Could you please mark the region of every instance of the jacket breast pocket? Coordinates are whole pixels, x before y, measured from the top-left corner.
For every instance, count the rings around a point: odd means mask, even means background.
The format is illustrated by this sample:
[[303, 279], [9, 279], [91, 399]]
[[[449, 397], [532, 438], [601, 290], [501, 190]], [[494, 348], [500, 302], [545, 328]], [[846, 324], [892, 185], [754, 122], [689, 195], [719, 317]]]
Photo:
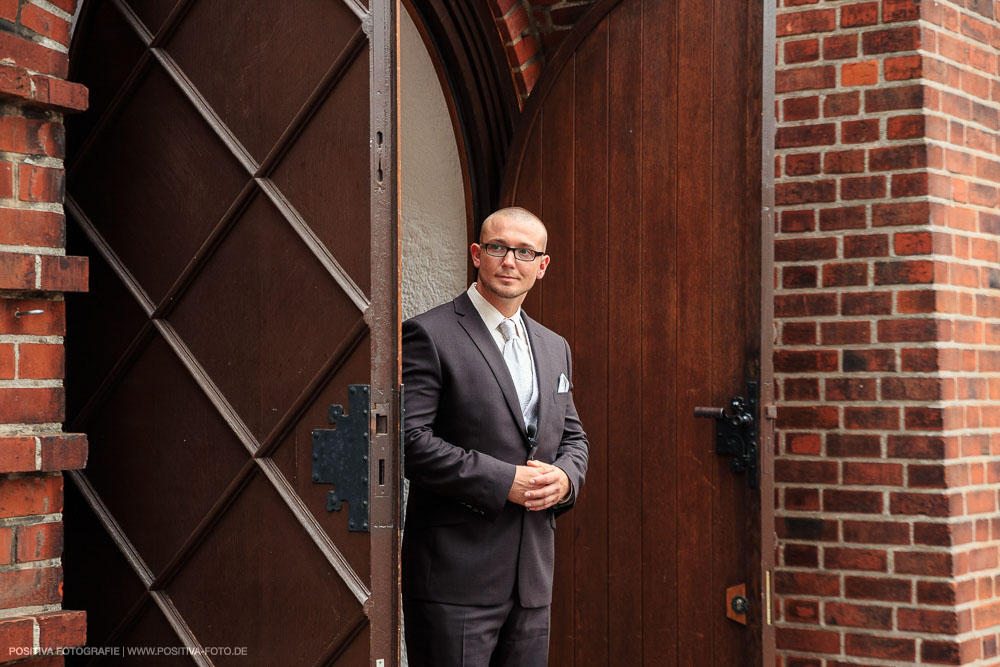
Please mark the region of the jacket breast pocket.
[[553, 400], [558, 404], [564, 404], [568, 403], [571, 395], [571, 391], [561, 392], [557, 391], [553, 393]]

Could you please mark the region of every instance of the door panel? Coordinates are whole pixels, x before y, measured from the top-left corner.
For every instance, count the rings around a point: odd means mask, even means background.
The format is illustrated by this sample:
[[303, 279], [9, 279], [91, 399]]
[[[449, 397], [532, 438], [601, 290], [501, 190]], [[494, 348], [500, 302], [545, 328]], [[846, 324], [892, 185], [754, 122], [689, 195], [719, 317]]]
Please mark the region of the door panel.
[[[177, 664], [394, 664], [398, 654], [399, 318], [395, 148], [395, 0], [372, 2], [370, 10], [353, 0], [295, 0], [268, 8], [231, 0], [89, 0], [73, 46], [74, 77], [95, 91], [94, 107], [69, 123], [67, 207], [70, 249], [92, 256], [95, 289], [70, 303], [67, 386], [71, 428], [88, 433], [92, 452], [87, 470], [73, 474], [67, 525], [65, 604], [88, 611], [92, 645], [218, 647], [245, 650], [171, 657]], [[371, 533], [348, 530], [348, 509], [326, 511], [328, 485], [313, 484], [313, 429], [327, 429], [330, 404], [348, 405], [349, 384], [370, 384], [372, 436], [367, 464]], [[121, 583], [103, 591], [111, 566]], [[89, 558], [95, 542], [108, 558]]]
[[759, 598], [759, 496], [715, 451], [715, 424], [692, 418], [695, 406], [727, 406], [731, 397], [745, 394], [747, 379], [757, 379], [760, 329], [760, 139], [755, 130], [759, 113], [759, 29], [751, 27], [753, 3], [706, 3], [689, 0], [609, 0], [597, 4], [568, 37], [532, 93], [515, 136], [503, 190], [505, 201], [537, 211], [549, 227], [550, 269], [526, 302], [526, 309], [569, 340], [574, 352], [574, 395], [592, 446], [588, 480], [575, 510], [559, 520], [550, 665], [736, 665], [759, 663], [760, 608], [753, 604], [747, 627], [726, 619], [725, 588], [745, 582], [755, 603]]

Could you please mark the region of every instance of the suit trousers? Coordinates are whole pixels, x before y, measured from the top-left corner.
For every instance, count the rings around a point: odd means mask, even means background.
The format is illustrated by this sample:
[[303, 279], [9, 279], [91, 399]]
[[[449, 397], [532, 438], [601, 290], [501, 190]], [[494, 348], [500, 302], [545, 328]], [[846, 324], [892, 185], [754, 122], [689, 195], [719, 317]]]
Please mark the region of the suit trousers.
[[405, 636], [409, 667], [545, 667], [547, 663], [551, 606], [527, 608], [521, 606], [516, 590], [510, 599], [502, 604], [481, 606], [449, 604], [403, 598]]

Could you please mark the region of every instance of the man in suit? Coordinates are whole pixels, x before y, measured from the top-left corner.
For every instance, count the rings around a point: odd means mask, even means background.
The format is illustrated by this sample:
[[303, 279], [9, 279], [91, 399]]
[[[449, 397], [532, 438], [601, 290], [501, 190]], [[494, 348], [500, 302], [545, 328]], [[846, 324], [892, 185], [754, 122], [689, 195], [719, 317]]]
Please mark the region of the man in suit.
[[403, 351], [405, 475], [410, 481], [402, 554], [402, 587], [408, 656], [411, 667], [487, 666], [529, 667], [547, 664], [556, 515], [571, 508], [583, 484], [588, 460], [588, 443], [572, 399], [570, 350], [566, 340], [528, 317], [520, 308], [525, 296], [549, 265], [546, 228], [538, 218], [524, 209], [508, 207], [485, 219], [479, 241], [469, 248], [479, 278], [465, 294], [403, 323]]

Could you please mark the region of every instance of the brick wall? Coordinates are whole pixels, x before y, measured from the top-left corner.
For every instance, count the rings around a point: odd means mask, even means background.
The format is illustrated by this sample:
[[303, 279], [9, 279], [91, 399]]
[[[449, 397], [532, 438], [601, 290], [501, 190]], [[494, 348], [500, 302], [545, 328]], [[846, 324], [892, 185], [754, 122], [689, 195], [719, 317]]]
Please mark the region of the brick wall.
[[544, 67], [568, 33], [583, 15], [598, 0], [486, 0], [494, 14], [502, 42], [506, 48], [514, 80], [522, 101], [528, 96]]
[[1000, 451], [1000, 267], [998, 257], [1000, 161], [997, 157], [1000, 33], [992, 0], [901, 0], [855, 1], [783, 0], [777, 16], [776, 317], [780, 452], [775, 469], [779, 548], [776, 577], [779, 663], [791, 667], [851, 664], [999, 664], [1000, 578], [998, 571], [1000, 465], [989, 458]]
[[[62, 211], [64, 139], [63, 114], [86, 108], [87, 89], [66, 81], [70, 19], [76, 0], [52, 0], [35, 4], [24, 0], [0, 0], [0, 663], [23, 658], [34, 651], [83, 645], [85, 634], [85, 613], [62, 610], [62, 470], [84, 467], [87, 442], [83, 435], [63, 433], [64, 404], [62, 384], [65, 325], [63, 292], [87, 289], [87, 259], [65, 256], [65, 231]], [[60, 665], [62, 657], [43, 657], [22, 664]]]

